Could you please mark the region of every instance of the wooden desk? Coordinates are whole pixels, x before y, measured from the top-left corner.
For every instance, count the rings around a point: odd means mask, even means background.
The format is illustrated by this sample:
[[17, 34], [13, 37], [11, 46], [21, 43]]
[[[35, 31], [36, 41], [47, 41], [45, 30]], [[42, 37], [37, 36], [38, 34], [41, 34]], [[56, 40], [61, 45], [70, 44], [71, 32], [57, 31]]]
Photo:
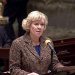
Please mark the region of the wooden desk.
[[8, 59], [9, 57], [9, 48], [0, 48], [0, 58]]
[[74, 61], [75, 57], [75, 38], [69, 38], [71, 39], [66, 39], [54, 41], [55, 50], [56, 50], [58, 58], [59, 58], [60, 62], [64, 64], [65, 65], [66, 65], [70, 66], [75, 65], [75, 59]]
[[[0, 48], [0, 60], [4, 61], [3, 62], [3, 64], [1, 61], [2, 65], [4, 64], [4, 66], [3, 71], [7, 71], [9, 68], [9, 49], [5, 48]], [[0, 65], [1, 65], [1, 64], [0, 63]]]

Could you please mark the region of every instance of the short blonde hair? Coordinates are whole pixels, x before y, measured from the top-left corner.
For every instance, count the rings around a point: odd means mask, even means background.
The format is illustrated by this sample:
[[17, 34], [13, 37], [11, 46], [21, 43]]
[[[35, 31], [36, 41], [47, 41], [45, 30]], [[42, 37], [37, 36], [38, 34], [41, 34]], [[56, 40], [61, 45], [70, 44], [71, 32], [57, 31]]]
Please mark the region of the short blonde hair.
[[45, 23], [45, 28], [46, 30], [46, 26], [48, 23], [48, 17], [44, 14], [41, 12], [37, 11], [33, 11], [29, 13], [27, 17], [28, 18], [23, 19], [22, 24], [22, 28], [27, 31], [29, 31], [29, 28], [32, 22], [35, 21], [42, 19], [44, 19]]

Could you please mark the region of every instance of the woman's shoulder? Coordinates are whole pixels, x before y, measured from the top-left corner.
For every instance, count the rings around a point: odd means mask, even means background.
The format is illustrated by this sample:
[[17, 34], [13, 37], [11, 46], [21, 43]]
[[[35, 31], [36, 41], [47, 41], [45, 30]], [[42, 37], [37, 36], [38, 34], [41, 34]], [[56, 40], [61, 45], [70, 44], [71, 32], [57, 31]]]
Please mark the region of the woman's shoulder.
[[21, 36], [13, 40], [13, 44], [14, 42], [19, 43], [23, 41], [23, 39], [24, 35], [22, 36]]
[[29, 37], [28, 34], [25, 34], [15, 39], [13, 42], [21, 43], [25, 43], [26, 40], [27, 42]]

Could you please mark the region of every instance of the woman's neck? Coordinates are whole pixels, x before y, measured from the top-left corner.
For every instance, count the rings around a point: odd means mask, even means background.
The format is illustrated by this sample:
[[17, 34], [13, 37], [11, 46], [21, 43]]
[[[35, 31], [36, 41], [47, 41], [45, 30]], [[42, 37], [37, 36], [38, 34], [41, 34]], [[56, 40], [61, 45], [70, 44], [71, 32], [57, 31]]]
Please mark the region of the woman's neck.
[[40, 38], [30, 35], [31, 37], [32, 42], [34, 46], [37, 45], [39, 45], [40, 44], [39, 39]]

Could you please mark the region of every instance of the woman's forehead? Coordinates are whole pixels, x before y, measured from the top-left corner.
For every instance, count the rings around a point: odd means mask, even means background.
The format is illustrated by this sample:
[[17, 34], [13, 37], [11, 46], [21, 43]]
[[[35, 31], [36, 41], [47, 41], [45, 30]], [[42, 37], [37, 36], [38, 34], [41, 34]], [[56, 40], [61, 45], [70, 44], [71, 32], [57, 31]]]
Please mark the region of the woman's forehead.
[[40, 22], [45, 23], [45, 20], [43, 19], [36, 19], [31, 22]]
[[45, 18], [41, 17], [35, 17], [31, 20], [34, 21], [45, 21]]

